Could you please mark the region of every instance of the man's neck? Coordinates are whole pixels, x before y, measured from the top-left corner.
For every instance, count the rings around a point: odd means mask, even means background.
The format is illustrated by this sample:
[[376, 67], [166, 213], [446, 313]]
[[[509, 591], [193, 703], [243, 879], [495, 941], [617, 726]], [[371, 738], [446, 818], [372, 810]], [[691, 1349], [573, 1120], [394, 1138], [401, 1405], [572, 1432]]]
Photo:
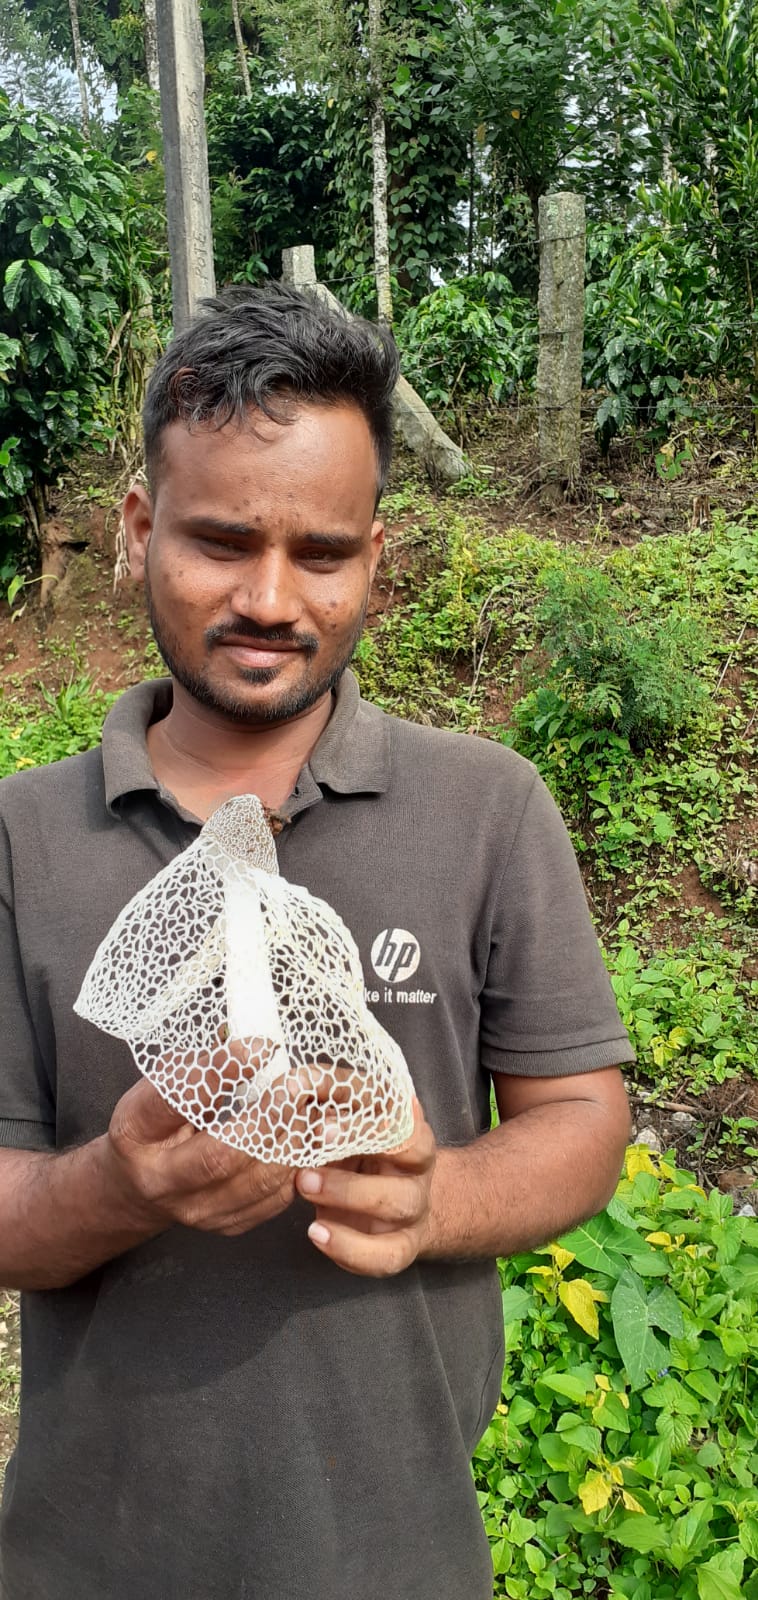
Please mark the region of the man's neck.
[[270, 809], [278, 809], [287, 801], [332, 712], [332, 694], [325, 695], [300, 716], [283, 723], [249, 728], [225, 721], [220, 715], [199, 704], [175, 681], [172, 708], [164, 719], [148, 728], [146, 743], [156, 777], [184, 808], [204, 821], [225, 798], [242, 793], [254, 792]]

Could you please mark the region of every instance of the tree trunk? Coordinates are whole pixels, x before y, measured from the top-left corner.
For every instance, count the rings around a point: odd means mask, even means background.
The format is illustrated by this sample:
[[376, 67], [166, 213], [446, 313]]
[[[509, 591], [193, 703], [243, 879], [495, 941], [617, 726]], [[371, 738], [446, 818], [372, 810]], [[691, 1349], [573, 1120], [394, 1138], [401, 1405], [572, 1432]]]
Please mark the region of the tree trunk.
[[148, 82], [150, 89], [157, 92], [160, 87], [157, 36], [157, 0], [145, 0], [144, 9], [144, 41], [146, 72]]
[[69, 0], [69, 7], [74, 55], [79, 88], [81, 111], [82, 131], [85, 138], [89, 140], [90, 135], [89, 112], [87, 90], [83, 59], [77, 4], [77, 0]]
[[240, 19], [239, 0], [232, 0], [232, 12], [235, 36], [243, 83], [244, 95], [247, 100], [252, 99], [252, 89]]
[[381, 43], [381, 0], [369, 0], [369, 68], [371, 120], [372, 171], [373, 175], [372, 194], [374, 233], [374, 258], [379, 320], [391, 327], [393, 320], [393, 310], [390, 277], [389, 240], [387, 194], [387, 160], [380, 49]]

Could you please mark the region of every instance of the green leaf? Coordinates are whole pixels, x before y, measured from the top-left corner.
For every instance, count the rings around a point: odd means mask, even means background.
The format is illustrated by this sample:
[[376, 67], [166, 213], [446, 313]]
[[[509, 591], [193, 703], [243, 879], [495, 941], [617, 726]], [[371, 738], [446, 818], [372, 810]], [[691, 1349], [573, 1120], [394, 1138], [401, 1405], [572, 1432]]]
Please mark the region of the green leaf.
[[652, 1290], [648, 1298], [648, 1315], [651, 1325], [661, 1329], [673, 1337], [682, 1337], [684, 1333], [684, 1324], [681, 1304], [671, 1289], [660, 1286]]
[[604, 1212], [559, 1240], [560, 1245], [573, 1253], [577, 1260], [585, 1267], [616, 1279], [624, 1269], [624, 1262], [619, 1258], [624, 1252], [633, 1248], [640, 1249], [642, 1245], [641, 1237], [632, 1230], [624, 1228], [614, 1221]]
[[758, 1561], [758, 1517], [752, 1516], [746, 1516], [739, 1526], [738, 1531], [739, 1544], [746, 1554], [751, 1560]]
[[30, 241], [32, 249], [37, 253], [44, 251], [49, 241], [50, 231], [48, 227], [41, 223], [37, 223], [32, 229], [30, 235]]
[[553, 1372], [549, 1371], [540, 1376], [539, 1385], [567, 1398], [575, 1403], [583, 1403], [588, 1393], [593, 1387], [593, 1375], [589, 1372], [589, 1379], [583, 1374]]
[[717, 1554], [698, 1568], [697, 1577], [699, 1600], [743, 1600], [741, 1583], [744, 1564], [744, 1556], [741, 1550], [733, 1547]]
[[623, 1519], [616, 1527], [607, 1528], [607, 1537], [616, 1541], [626, 1547], [643, 1554], [663, 1552], [668, 1545], [670, 1534], [664, 1524], [645, 1514], [635, 1513]]
[[528, 1315], [533, 1306], [533, 1299], [527, 1291], [517, 1285], [513, 1285], [502, 1292], [502, 1309], [503, 1319], [505, 1323], [521, 1321]]
[[40, 280], [44, 285], [49, 286], [52, 282], [52, 275], [48, 267], [41, 262], [34, 259], [30, 259], [27, 264], [31, 270]]
[[616, 1342], [632, 1388], [641, 1388], [648, 1380], [650, 1373], [659, 1370], [668, 1364], [667, 1351], [652, 1331], [648, 1300], [642, 1280], [633, 1272], [625, 1270], [614, 1289], [611, 1300], [611, 1315]]

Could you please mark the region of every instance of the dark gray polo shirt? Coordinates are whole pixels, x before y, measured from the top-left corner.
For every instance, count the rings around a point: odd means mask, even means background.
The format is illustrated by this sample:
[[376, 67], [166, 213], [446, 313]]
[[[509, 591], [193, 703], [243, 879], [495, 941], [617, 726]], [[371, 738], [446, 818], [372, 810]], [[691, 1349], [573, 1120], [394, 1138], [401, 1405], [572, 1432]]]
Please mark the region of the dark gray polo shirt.
[[[467, 1464], [499, 1397], [503, 1332], [494, 1264], [418, 1263], [393, 1280], [372, 1280], [343, 1273], [308, 1244], [309, 1209], [299, 1202], [287, 1214], [238, 1239], [177, 1228], [123, 1255], [66, 1289], [24, 1295], [22, 1416], [18, 1450], [8, 1470], [1, 1529], [3, 1600], [490, 1600], [491, 1566]], [[560, 1076], [633, 1059], [598, 951], [570, 842], [546, 790], [527, 762], [493, 743], [408, 725], [364, 703], [350, 674], [341, 683], [334, 713], [289, 802], [290, 821], [276, 841], [282, 874], [330, 902], [350, 926], [361, 952], [370, 1004], [405, 1052], [421, 1101], [441, 1143], [469, 1142], [489, 1125], [489, 1072]], [[92, 954], [124, 904], [196, 834], [198, 825], [158, 786], [149, 763], [144, 730], [169, 705], [170, 685], [149, 683], [127, 692], [107, 718], [101, 749], [0, 783], [0, 1143], [27, 1149], [58, 1149], [102, 1134], [117, 1100], [138, 1076], [127, 1048], [76, 1016], [71, 1008]]]

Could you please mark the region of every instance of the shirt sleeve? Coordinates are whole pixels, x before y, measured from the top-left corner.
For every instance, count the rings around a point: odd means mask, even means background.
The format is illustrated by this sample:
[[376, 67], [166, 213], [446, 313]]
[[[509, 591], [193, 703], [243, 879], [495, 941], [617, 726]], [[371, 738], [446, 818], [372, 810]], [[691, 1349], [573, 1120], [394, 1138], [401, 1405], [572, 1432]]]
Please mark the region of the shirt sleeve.
[[11, 848], [6, 830], [0, 821], [0, 1146], [32, 1150], [46, 1150], [55, 1148], [55, 1109], [49, 1079], [35, 1030], [29, 1002], [15, 918]]
[[621, 1021], [590, 916], [576, 857], [560, 813], [541, 778], [535, 777], [495, 898], [488, 969], [481, 1001], [481, 1061], [486, 1070], [517, 1075], [558, 1076], [590, 1071], [634, 1061], [634, 1051]]

